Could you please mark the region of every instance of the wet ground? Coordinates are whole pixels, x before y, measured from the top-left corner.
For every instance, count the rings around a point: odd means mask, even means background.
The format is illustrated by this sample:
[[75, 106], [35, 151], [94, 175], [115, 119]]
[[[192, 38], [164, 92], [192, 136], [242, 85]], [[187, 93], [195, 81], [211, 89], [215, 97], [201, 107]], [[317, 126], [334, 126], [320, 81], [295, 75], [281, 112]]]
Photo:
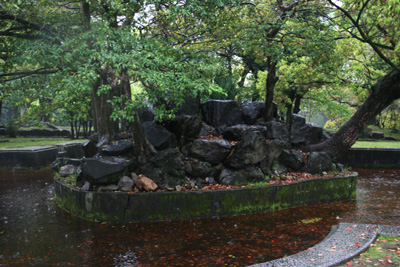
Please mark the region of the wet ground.
[[75, 217], [54, 205], [52, 172], [28, 173], [0, 173], [0, 266], [30, 265], [83, 266], [203, 266], [242, 266], [270, 260], [299, 252], [312, 246], [321, 241], [329, 232], [332, 226], [341, 222], [374, 223], [396, 225], [400, 225], [400, 170], [356, 170], [360, 173], [356, 199], [304, 206], [280, 211], [252, 215], [182, 221], [132, 224], [107, 224], [93, 223]]

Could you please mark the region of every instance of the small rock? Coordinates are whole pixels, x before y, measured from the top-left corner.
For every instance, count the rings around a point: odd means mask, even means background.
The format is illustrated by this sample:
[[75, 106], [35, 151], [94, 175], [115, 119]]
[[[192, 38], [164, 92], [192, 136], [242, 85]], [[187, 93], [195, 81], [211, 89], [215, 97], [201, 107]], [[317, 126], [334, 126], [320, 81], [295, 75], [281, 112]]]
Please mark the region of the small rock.
[[179, 191], [183, 190], [182, 189], [180, 185], [176, 185], [175, 188], [175, 190], [179, 192]]
[[142, 174], [141, 174], [138, 176], [134, 173], [131, 174], [132, 179], [135, 183], [137, 187], [141, 190], [150, 191], [155, 191], [158, 187], [158, 186], [154, 181]]
[[206, 183], [210, 184], [214, 183], [214, 178], [212, 177], [206, 177], [205, 179]]
[[70, 164], [68, 165], [62, 166], [60, 169], [60, 175], [63, 177], [67, 177], [73, 175], [76, 169], [76, 167]]
[[82, 187], [81, 190], [84, 191], [88, 191], [90, 188], [90, 184], [87, 180]]
[[121, 189], [121, 191], [126, 192], [128, 192], [132, 190], [134, 183], [132, 179], [127, 176], [124, 176], [119, 180], [118, 185]]

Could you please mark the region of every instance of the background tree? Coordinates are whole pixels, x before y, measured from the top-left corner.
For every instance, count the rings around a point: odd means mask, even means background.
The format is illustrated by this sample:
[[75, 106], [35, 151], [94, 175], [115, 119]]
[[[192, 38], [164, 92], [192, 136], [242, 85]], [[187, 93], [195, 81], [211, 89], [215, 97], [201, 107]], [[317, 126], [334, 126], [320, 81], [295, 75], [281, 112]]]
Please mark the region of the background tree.
[[366, 100], [360, 107], [347, 123], [346, 123], [328, 140], [322, 143], [316, 145], [312, 145], [304, 149], [306, 151], [326, 151], [334, 157], [339, 157], [354, 144], [358, 136], [366, 125], [367, 125], [383, 110], [395, 100], [400, 98], [400, 82], [399, 53], [400, 49], [399, 40], [399, 32], [395, 30], [400, 21], [400, 7], [394, 4], [396, 1], [372, 1], [368, 0], [356, 1], [343, 1], [341, 5], [331, 0], [328, 0], [335, 12], [332, 18], [333, 23], [339, 26], [343, 33], [343, 37], [349, 37], [369, 45], [379, 59], [385, 63], [381, 68], [387, 70], [386, 74], [370, 87], [370, 94]]

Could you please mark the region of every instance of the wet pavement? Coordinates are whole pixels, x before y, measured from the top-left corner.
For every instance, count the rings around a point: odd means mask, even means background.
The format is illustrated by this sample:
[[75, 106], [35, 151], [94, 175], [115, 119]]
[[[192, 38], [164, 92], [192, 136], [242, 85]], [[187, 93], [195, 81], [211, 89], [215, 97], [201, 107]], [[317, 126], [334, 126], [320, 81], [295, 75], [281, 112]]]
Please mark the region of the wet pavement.
[[303, 251], [321, 242], [329, 233], [332, 226], [342, 222], [366, 224], [400, 225], [400, 170], [357, 170], [360, 174], [357, 189], [357, 198], [353, 200], [341, 201], [311, 205], [273, 212], [251, 215], [218, 218], [152, 223], [126, 224], [103, 224], [90, 222], [74, 217], [55, 205], [53, 197], [53, 189], [52, 172], [24, 173], [0, 173], [0, 266], [33, 265], [48, 265], [65, 266], [69, 265], [88, 266], [108, 265], [113, 266], [242, 266], [265, 262]]

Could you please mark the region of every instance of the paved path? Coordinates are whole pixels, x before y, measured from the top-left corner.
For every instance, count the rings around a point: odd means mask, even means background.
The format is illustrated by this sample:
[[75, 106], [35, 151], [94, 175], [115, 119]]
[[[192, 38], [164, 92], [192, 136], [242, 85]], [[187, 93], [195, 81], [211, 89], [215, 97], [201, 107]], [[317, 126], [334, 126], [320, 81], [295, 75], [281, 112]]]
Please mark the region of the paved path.
[[320, 243], [309, 249], [290, 256], [259, 264], [251, 265], [253, 267], [301, 267], [324, 266], [324, 267], [333, 266], [348, 260], [368, 249], [370, 245], [374, 242], [378, 234], [391, 235], [400, 235], [400, 226], [391, 226], [366, 224], [340, 223], [338, 226], [334, 226], [328, 236]]

